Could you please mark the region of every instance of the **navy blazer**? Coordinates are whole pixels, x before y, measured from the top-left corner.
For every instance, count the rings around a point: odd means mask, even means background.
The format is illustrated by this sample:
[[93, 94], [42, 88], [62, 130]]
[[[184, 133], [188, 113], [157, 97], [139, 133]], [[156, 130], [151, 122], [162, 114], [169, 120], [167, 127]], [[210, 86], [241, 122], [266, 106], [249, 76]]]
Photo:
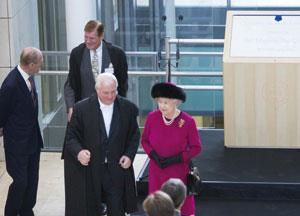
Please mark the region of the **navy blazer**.
[[13, 153], [20, 154], [31, 154], [43, 147], [43, 143], [40, 131], [38, 120], [38, 110], [37, 93], [35, 90], [34, 93], [36, 100], [36, 106], [34, 105], [31, 94], [27, 87], [26, 83], [16, 66], [7, 76], [2, 84], [0, 91], [0, 128], [3, 127], [4, 145], [5, 150]]

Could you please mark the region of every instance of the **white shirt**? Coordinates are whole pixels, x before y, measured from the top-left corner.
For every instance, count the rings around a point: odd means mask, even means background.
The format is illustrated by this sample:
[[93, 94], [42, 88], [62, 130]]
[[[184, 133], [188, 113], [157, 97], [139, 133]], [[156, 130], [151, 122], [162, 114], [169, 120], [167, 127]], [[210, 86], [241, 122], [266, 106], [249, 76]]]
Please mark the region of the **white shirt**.
[[[102, 69], [102, 50], [103, 44], [102, 40], [100, 45], [96, 50], [96, 51], [98, 58], [98, 65], [99, 73], [103, 72], [101, 71]], [[94, 50], [90, 50], [90, 55], [91, 63], [92, 65], [92, 62], [94, 54]]]
[[27, 74], [18, 64], [17, 68], [20, 72], [24, 80], [25, 81], [29, 91], [31, 91], [31, 85], [29, 80], [28, 80], [30, 76], [31, 75]]
[[100, 109], [101, 109], [104, 121], [106, 132], [107, 136], [109, 136], [109, 134], [112, 118], [113, 113], [113, 109], [114, 103], [113, 103], [110, 105], [103, 104], [98, 98], [98, 100], [100, 105]]

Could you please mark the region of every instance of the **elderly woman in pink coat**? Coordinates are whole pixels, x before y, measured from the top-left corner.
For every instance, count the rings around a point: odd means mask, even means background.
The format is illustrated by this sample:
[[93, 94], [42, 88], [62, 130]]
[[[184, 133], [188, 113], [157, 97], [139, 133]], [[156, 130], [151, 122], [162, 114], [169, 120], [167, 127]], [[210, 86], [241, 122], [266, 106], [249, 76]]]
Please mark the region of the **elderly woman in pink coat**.
[[[199, 154], [201, 150], [201, 142], [197, 130], [195, 122], [189, 114], [178, 109], [178, 105], [183, 102], [185, 102], [186, 96], [183, 90], [177, 86], [171, 83], [156, 83], [151, 90], [151, 94], [158, 104], [158, 109], [150, 113], [147, 117], [144, 130], [142, 137], [142, 145], [145, 151], [148, 155], [150, 159], [149, 170], [149, 194], [160, 189], [162, 184], [170, 178], [179, 178], [186, 184], [187, 180], [187, 176], [189, 169], [189, 163], [191, 159]], [[181, 214], [185, 216], [195, 214], [195, 205], [193, 196], [187, 196], [187, 197], [181, 209]]]

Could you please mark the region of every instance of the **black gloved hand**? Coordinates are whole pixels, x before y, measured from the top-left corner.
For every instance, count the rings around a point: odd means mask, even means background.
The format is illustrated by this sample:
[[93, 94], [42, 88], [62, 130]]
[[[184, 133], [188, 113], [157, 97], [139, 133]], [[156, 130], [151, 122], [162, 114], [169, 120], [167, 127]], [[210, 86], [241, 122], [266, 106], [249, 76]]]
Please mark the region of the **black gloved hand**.
[[153, 159], [160, 168], [163, 168], [161, 162], [164, 158], [163, 158], [157, 154], [153, 149], [150, 153], [150, 158]]
[[173, 156], [165, 158], [160, 161], [163, 169], [164, 168], [165, 168], [173, 164], [179, 163], [183, 161], [181, 153], [180, 154]]

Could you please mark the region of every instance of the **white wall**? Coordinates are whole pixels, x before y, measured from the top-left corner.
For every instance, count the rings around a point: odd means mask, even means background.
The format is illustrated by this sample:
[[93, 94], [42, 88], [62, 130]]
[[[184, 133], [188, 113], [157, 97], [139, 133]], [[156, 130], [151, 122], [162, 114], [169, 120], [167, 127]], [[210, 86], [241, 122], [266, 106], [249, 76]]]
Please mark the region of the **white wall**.
[[67, 41], [67, 47], [68, 51], [70, 51], [81, 43], [84, 42], [84, 27], [85, 25], [89, 20], [96, 19], [96, 1], [94, 0], [65, 0], [66, 15]]
[[[9, 71], [18, 64], [20, 51], [25, 47], [30, 46], [39, 47], [38, 19], [37, 0], [1, 0], [0, 3], [0, 51], [0, 85], [6, 76]], [[3, 142], [0, 137], [0, 160], [4, 160], [3, 149]]]

